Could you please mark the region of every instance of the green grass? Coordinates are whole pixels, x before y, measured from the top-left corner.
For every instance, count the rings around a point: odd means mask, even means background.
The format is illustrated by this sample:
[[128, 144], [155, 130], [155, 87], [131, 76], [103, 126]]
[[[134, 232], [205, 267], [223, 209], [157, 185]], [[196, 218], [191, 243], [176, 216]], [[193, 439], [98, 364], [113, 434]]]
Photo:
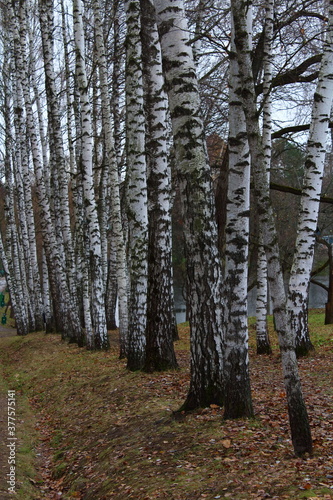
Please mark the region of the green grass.
[[[111, 332], [111, 351], [97, 353], [66, 344], [57, 335], [31, 334], [27, 336], [0, 339], [0, 357], [4, 371], [3, 391], [8, 387], [17, 391], [21, 422], [19, 426], [20, 448], [18, 453], [20, 492], [18, 498], [29, 500], [52, 498], [50, 487], [62, 492], [62, 498], [155, 500], [199, 500], [205, 498], [257, 499], [266, 494], [278, 498], [333, 498], [333, 491], [327, 487], [327, 470], [333, 466], [330, 436], [333, 425], [333, 403], [327, 396], [332, 395], [333, 362], [332, 326], [323, 324], [322, 312], [310, 311], [310, 329], [316, 351], [299, 363], [315, 440], [315, 455], [307, 461], [294, 458], [290, 439], [278, 347], [271, 317], [269, 321], [273, 355], [260, 357], [255, 354], [254, 321], [250, 319], [250, 346], [251, 376], [255, 418], [250, 420], [223, 421], [223, 408], [213, 406], [188, 414], [173, 414], [182, 404], [187, 394], [189, 381], [189, 329], [187, 324], [179, 325], [180, 339], [175, 345], [181, 370], [155, 374], [132, 373], [125, 370], [125, 362], [118, 359], [117, 333]], [[49, 469], [41, 468], [33, 455], [43, 452], [50, 461]]]

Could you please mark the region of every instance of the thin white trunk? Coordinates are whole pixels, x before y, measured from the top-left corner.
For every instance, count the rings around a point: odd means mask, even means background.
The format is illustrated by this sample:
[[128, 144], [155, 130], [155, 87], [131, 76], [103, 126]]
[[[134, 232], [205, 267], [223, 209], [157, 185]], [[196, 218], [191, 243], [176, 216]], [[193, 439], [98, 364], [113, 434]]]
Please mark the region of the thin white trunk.
[[[23, 65], [17, 79], [21, 80], [24, 96], [26, 115], [26, 122], [31, 148], [32, 157], [35, 169], [38, 200], [40, 208], [40, 219], [45, 248], [47, 254], [48, 264], [50, 271], [50, 277], [52, 284], [53, 299], [56, 299], [57, 311], [57, 325], [65, 338], [75, 339], [79, 341], [81, 330], [75, 311], [71, 306], [71, 301], [69, 297], [65, 275], [62, 267], [62, 263], [54, 236], [54, 227], [52, 221], [48, 198], [44, 182], [44, 166], [41, 158], [39, 141], [34, 121], [34, 116], [29, 89], [26, 79], [25, 65]], [[25, 48], [22, 43], [21, 49], [23, 59], [25, 52]]]
[[[274, 24], [274, 0], [267, 0], [265, 7], [266, 12], [265, 23], [264, 56], [263, 66], [264, 70], [263, 91], [263, 128], [262, 137], [264, 153], [264, 163], [269, 183], [270, 177], [272, 142], [271, 136], [272, 132], [272, 117], [271, 90], [273, 62], [272, 43]], [[257, 268], [257, 289], [256, 312], [256, 320], [257, 354], [267, 354], [271, 353], [270, 341], [269, 340], [267, 323], [268, 305], [267, 261], [266, 253], [262, 245], [263, 238], [262, 234], [263, 228], [259, 226], [259, 242]]]
[[47, 333], [54, 333], [54, 322], [52, 308], [50, 292], [49, 277], [47, 262], [45, 252], [42, 248], [42, 290], [43, 312], [43, 316], [44, 328]]
[[[225, 382], [225, 418], [253, 417], [249, 370], [248, 340], [247, 297], [248, 271], [250, 196], [250, 157], [249, 146], [246, 133], [246, 125], [241, 96], [242, 87], [239, 75], [239, 70], [234, 41], [234, 31], [232, 26], [232, 33], [229, 84], [229, 163], [226, 228], [225, 292], [226, 299], [225, 310], [224, 366]], [[249, 14], [249, 37], [252, 32], [252, 19]]]
[[142, 369], [145, 359], [146, 336], [147, 292], [147, 267], [148, 233], [147, 186], [147, 179], [145, 149], [145, 119], [143, 101], [142, 59], [140, 33], [140, 7], [139, 0], [125, 0], [125, 6], [127, 25], [126, 48], [126, 127], [127, 179], [127, 209], [129, 229], [129, 262], [130, 284], [129, 323], [128, 350], [127, 355], [128, 360], [127, 365], [128, 369], [133, 370]]
[[97, 57], [99, 69], [101, 97], [103, 110], [102, 115], [105, 143], [108, 161], [111, 204], [111, 216], [110, 221], [112, 228], [112, 236], [113, 244], [116, 254], [117, 268], [116, 266], [117, 279], [119, 315], [120, 358], [127, 355], [128, 329], [128, 308], [127, 285], [127, 273], [126, 250], [122, 225], [120, 191], [118, 171], [118, 166], [113, 141], [113, 135], [111, 114], [109, 96], [107, 65], [103, 34], [100, 11], [99, 0], [94, 0], [95, 32]]
[[298, 355], [307, 354], [312, 347], [308, 330], [308, 296], [313, 259], [318, 218], [323, 174], [331, 111], [333, 94], [333, 2], [330, 0], [329, 9], [328, 26], [317, 86], [314, 97], [305, 165], [305, 174], [304, 178], [295, 250], [289, 283], [287, 309], [290, 323], [295, 340], [296, 351]]
[[85, 46], [82, 15], [82, 4], [81, 0], [74, 0], [73, 5], [74, 30], [76, 53], [76, 74], [80, 97], [81, 113], [82, 149], [82, 154], [81, 158], [83, 175], [83, 185], [84, 203], [88, 229], [91, 271], [91, 295], [92, 320], [94, 331], [94, 344], [87, 347], [97, 349], [107, 349], [109, 346], [106, 323], [105, 304], [105, 292], [102, 271], [101, 238], [94, 189], [93, 167], [92, 163], [93, 151], [91, 108], [88, 91], [88, 85], [85, 62]]
[[56, 79], [54, 65], [54, 43], [53, 36], [54, 24], [53, 15], [54, 4], [53, 0], [40, 0], [40, 20], [43, 51], [45, 80], [50, 147], [49, 149], [53, 200], [54, 208], [54, 220], [58, 242], [58, 245], [63, 246], [64, 253], [63, 255], [65, 268], [68, 280], [73, 305], [77, 307], [75, 265], [74, 253], [73, 246], [70, 221], [71, 217], [69, 207], [69, 193], [68, 189], [69, 181], [69, 175], [67, 170], [63, 142], [58, 91], [56, 87]]
[[205, 141], [198, 85], [183, 2], [179, 0], [155, 0], [165, 76], [172, 124], [177, 169], [184, 221], [185, 251], [187, 271], [187, 288], [191, 337], [191, 383], [189, 393], [183, 408], [189, 409], [212, 404], [223, 404], [224, 397], [223, 384], [222, 334], [223, 330], [222, 311], [222, 285], [221, 266], [217, 246], [217, 228], [215, 220], [215, 211], [209, 166]]

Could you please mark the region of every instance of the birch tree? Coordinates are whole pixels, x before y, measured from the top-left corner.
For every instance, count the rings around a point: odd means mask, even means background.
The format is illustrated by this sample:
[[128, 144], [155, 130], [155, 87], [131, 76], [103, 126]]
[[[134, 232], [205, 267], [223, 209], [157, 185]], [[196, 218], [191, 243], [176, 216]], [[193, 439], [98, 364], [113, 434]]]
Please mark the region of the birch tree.
[[302, 193], [294, 258], [289, 282], [287, 307], [290, 323], [296, 343], [295, 348], [298, 355], [307, 354], [313, 347], [310, 340], [308, 329], [308, 297], [311, 273], [313, 261], [321, 191], [327, 140], [328, 136], [333, 94], [333, 2], [330, 0], [327, 31], [316, 90], [314, 96], [312, 112], [305, 164], [305, 172]]
[[129, 328], [127, 362], [128, 369], [137, 370], [143, 367], [145, 360], [146, 335], [147, 293], [147, 279], [148, 225], [147, 192], [147, 177], [145, 153], [145, 123], [143, 93], [142, 60], [140, 33], [140, 4], [138, 0], [125, 0], [125, 6], [127, 27], [126, 44], [126, 135], [127, 183], [127, 211], [129, 230], [129, 263], [130, 285], [129, 320]]
[[148, 250], [148, 286], [147, 309], [146, 350], [145, 371], [150, 371], [176, 368], [177, 364], [173, 344], [175, 326], [172, 269], [171, 194], [171, 171], [168, 163], [167, 96], [165, 92], [160, 44], [155, 17], [155, 5], [149, 0], [141, 0], [142, 40], [145, 99], [146, 125], [147, 132], [146, 145], [146, 152], [148, 176], [149, 237]]
[[[267, 0], [265, 4], [264, 50], [263, 63], [264, 78], [263, 79], [263, 128], [262, 137], [264, 153], [264, 163], [268, 178], [268, 182], [270, 182], [271, 155], [272, 145], [272, 141], [271, 137], [272, 131], [272, 105], [271, 100], [272, 66], [273, 59], [272, 50], [272, 45], [274, 22], [274, 0]], [[257, 289], [256, 312], [256, 332], [257, 354], [270, 354], [271, 350], [267, 325], [268, 297], [267, 266], [267, 262], [265, 250], [262, 244], [263, 240], [262, 229], [263, 228], [259, 227], [259, 242], [257, 270]]]
[[[234, 31], [232, 26], [229, 85], [229, 164], [227, 204], [225, 266], [225, 280], [224, 284], [226, 300], [225, 311], [224, 369], [225, 377], [225, 418], [253, 417], [249, 371], [247, 303], [248, 261], [250, 198], [250, 154], [246, 131], [245, 117], [240, 96], [241, 83], [234, 41]], [[249, 8], [247, 29], [250, 37], [252, 32], [252, 16]]]
[[67, 171], [62, 132], [59, 102], [54, 65], [54, 38], [53, 34], [54, 26], [54, 9], [53, 0], [40, 0], [40, 20], [45, 79], [45, 85], [47, 102], [48, 124], [48, 131], [50, 144], [49, 153], [49, 163], [51, 172], [52, 186], [52, 195], [54, 208], [55, 212], [54, 217], [54, 222], [57, 229], [58, 245], [62, 246], [64, 251], [65, 267], [72, 299], [77, 308], [75, 260], [70, 222], [69, 197], [69, 191], [68, 186], [69, 180], [69, 176]]
[[85, 47], [82, 14], [82, 4], [80, 0], [74, 0], [73, 8], [74, 31], [76, 54], [76, 75], [81, 107], [82, 152], [81, 159], [83, 178], [83, 190], [85, 213], [87, 224], [89, 243], [89, 256], [91, 279], [91, 302], [93, 333], [93, 339], [88, 347], [91, 349], [107, 349], [109, 346], [106, 323], [105, 302], [105, 291], [102, 270], [101, 239], [94, 188], [92, 157], [93, 157], [92, 151], [93, 145], [92, 138], [91, 107], [89, 99], [89, 93], [85, 62]]
[[184, 223], [184, 233], [191, 346], [191, 379], [189, 392], [183, 408], [188, 409], [209, 405], [213, 403], [222, 405], [224, 400], [222, 357], [222, 285], [221, 268], [217, 246], [217, 229], [215, 219], [212, 187], [201, 113], [198, 85], [192, 51], [189, 41], [189, 33], [182, 0], [155, 0], [160, 37], [166, 88], [168, 93], [174, 143], [177, 174], [182, 201], [182, 208]]
[[[27, 33], [25, 15], [24, 9], [19, 12], [20, 28], [21, 35], [19, 51], [21, 60], [17, 66], [17, 71], [15, 74], [17, 84], [22, 89], [24, 100], [24, 109], [20, 108], [22, 114], [25, 110], [25, 120], [27, 132], [31, 147], [32, 158], [35, 169], [37, 194], [40, 211], [40, 218], [44, 244], [49, 269], [51, 286], [54, 300], [57, 306], [55, 310], [57, 317], [57, 327], [59, 332], [61, 332], [64, 338], [80, 342], [82, 333], [78, 317], [69, 296], [66, 278], [63, 267], [63, 263], [55, 236], [55, 231], [52, 218], [49, 199], [44, 181], [44, 166], [38, 140], [38, 133], [36, 129], [33, 110], [30, 93], [30, 89], [26, 73], [27, 69], [26, 65], [22, 61], [27, 61], [26, 38], [23, 34]], [[6, 5], [12, 17], [12, 24], [14, 27], [16, 21], [10, 2]]]
[[[29, 321], [27, 304], [28, 298], [24, 292], [23, 283], [23, 277], [21, 273], [19, 255], [18, 239], [14, 208], [13, 186], [14, 182], [12, 169], [13, 147], [13, 140], [11, 132], [12, 128], [10, 118], [10, 103], [8, 102], [9, 88], [10, 83], [8, 78], [9, 74], [8, 70], [9, 66], [6, 62], [3, 69], [3, 73], [5, 88], [4, 112], [5, 124], [5, 155], [4, 160], [6, 187], [5, 188], [5, 216], [7, 228], [6, 231], [6, 251], [0, 234], [0, 252], [3, 265], [15, 315], [17, 331], [18, 335], [26, 335], [29, 331]], [[5, 51], [6, 54], [10, 62], [10, 51]], [[10, 39], [8, 42], [10, 46]]]
[[120, 189], [120, 185], [117, 160], [114, 145], [110, 104], [109, 97], [107, 65], [100, 9], [99, 0], [95, 0], [93, 4], [94, 6], [95, 31], [97, 58], [99, 69], [101, 97], [102, 103], [102, 118], [104, 133], [110, 180], [111, 213], [110, 222], [112, 229], [113, 246], [116, 254], [116, 268], [118, 299], [119, 315], [120, 357], [124, 357], [127, 353], [128, 331], [128, 308], [127, 285], [127, 266], [125, 242], [122, 225], [121, 212]]
[[289, 419], [294, 450], [297, 455], [301, 455], [312, 452], [312, 440], [308, 416], [303, 397], [296, 359], [293, 334], [287, 320], [286, 307], [286, 300], [280, 263], [275, 224], [269, 193], [269, 186], [265, 166], [263, 145], [259, 127], [251, 57], [251, 48], [246, 24], [248, 4], [240, 0], [232, 0], [232, 13], [235, 30], [235, 39], [237, 56], [242, 84], [242, 96], [251, 155], [255, 187], [255, 192], [258, 202], [258, 210], [263, 232], [268, 265], [268, 277], [272, 292], [273, 304], [273, 311], [275, 316], [281, 354], [281, 358], [288, 406]]

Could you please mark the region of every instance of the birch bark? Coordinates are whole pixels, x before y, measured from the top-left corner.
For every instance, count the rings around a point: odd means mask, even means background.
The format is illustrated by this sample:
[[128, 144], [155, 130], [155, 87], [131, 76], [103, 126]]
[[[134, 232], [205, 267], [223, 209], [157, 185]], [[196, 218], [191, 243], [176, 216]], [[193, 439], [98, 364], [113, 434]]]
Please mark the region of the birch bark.
[[148, 203], [149, 225], [148, 264], [147, 336], [145, 371], [151, 372], [156, 370], [173, 369], [177, 367], [176, 358], [173, 345], [174, 331], [174, 307], [172, 267], [171, 198], [171, 171], [168, 164], [167, 97], [164, 88], [161, 51], [155, 16], [155, 5], [149, 0], [141, 0], [142, 41], [145, 96], [145, 107], [147, 126], [146, 150], [148, 175]]
[[[26, 123], [31, 149], [32, 157], [35, 169], [37, 192], [40, 210], [40, 216], [43, 239], [47, 255], [53, 294], [53, 299], [56, 304], [57, 316], [57, 325], [65, 338], [79, 341], [81, 330], [75, 311], [71, 306], [71, 302], [69, 298], [66, 279], [62, 265], [62, 260], [58, 251], [57, 243], [55, 239], [54, 230], [48, 198], [44, 182], [44, 166], [41, 157], [37, 134], [34, 121], [34, 116], [26, 73], [26, 66], [21, 64], [20, 70], [17, 74], [17, 80], [22, 86], [24, 97], [24, 103], [26, 114]], [[21, 44], [20, 48], [22, 60], [26, 60], [26, 47], [24, 41], [24, 37], [20, 37]], [[23, 33], [25, 32], [24, 27], [24, 11], [22, 11], [20, 19]]]
[[93, 4], [94, 8], [96, 47], [99, 70], [101, 97], [103, 110], [102, 115], [105, 143], [109, 169], [111, 195], [111, 213], [110, 222], [112, 229], [112, 245], [116, 254], [116, 269], [118, 298], [119, 314], [120, 357], [125, 357], [127, 353], [128, 331], [128, 307], [127, 284], [127, 263], [126, 251], [121, 214], [120, 186], [118, 172], [118, 167], [114, 144], [110, 103], [109, 95], [107, 65], [100, 9], [99, 0], [94, 0]]
[[[225, 418], [253, 417], [251, 394], [249, 369], [247, 301], [249, 226], [250, 202], [250, 154], [246, 131], [245, 117], [242, 104], [241, 95], [242, 88], [234, 40], [234, 30], [232, 25], [231, 51], [229, 73], [229, 163], [226, 228], [225, 273], [225, 294], [226, 298], [225, 307], [224, 369], [225, 379]], [[252, 17], [249, 13], [248, 26], [249, 38], [252, 34]]]
[[94, 189], [92, 157], [92, 136], [91, 109], [88, 92], [88, 85], [85, 62], [85, 48], [82, 14], [82, 5], [81, 0], [74, 0], [73, 5], [74, 31], [76, 54], [76, 72], [78, 88], [80, 97], [81, 113], [82, 147], [82, 153], [81, 160], [83, 175], [83, 188], [85, 212], [89, 239], [89, 249], [91, 280], [91, 300], [93, 332], [93, 339], [89, 339], [90, 343], [87, 348], [94, 349], [107, 349], [109, 346], [106, 323], [105, 302], [105, 291], [102, 270], [101, 239]]
[[222, 284], [221, 267], [217, 246], [217, 229], [215, 219], [212, 187], [200, 107], [198, 85], [192, 51], [189, 41], [189, 32], [182, 0], [155, 0], [158, 26], [160, 35], [164, 72], [169, 101], [178, 177], [181, 196], [184, 225], [185, 249], [191, 345], [191, 379], [189, 392], [183, 407], [187, 409], [224, 403], [222, 356]]
[[130, 283], [129, 322], [129, 334], [127, 360], [127, 367], [131, 370], [137, 370], [143, 367], [145, 360], [146, 338], [147, 292], [147, 267], [148, 233], [147, 186], [147, 178], [145, 152], [145, 120], [143, 102], [142, 57], [140, 34], [140, 5], [138, 0], [126, 0], [125, 6], [127, 26], [126, 47], [126, 140], [127, 162], [127, 207], [129, 230], [129, 261]]
[[[11, 297], [13, 309], [15, 315], [17, 331], [17, 335], [26, 335], [29, 331], [29, 320], [27, 304], [29, 299], [24, 291], [24, 279], [21, 272], [19, 255], [18, 238], [15, 219], [13, 189], [12, 154], [12, 148], [13, 144], [11, 132], [10, 111], [9, 103], [7, 97], [10, 94], [4, 93], [5, 141], [5, 160], [4, 164], [5, 168], [5, 218], [7, 226], [6, 235], [7, 233], [7, 247], [6, 252], [0, 236], [0, 251], [2, 260]], [[6, 83], [8, 74], [4, 75], [5, 88], [9, 89], [9, 82]]]
[[[264, 60], [263, 61], [264, 74], [263, 87], [263, 129], [262, 136], [264, 155], [264, 163], [268, 178], [268, 184], [270, 179], [272, 142], [271, 138], [272, 130], [271, 90], [273, 57], [272, 50], [272, 45], [274, 22], [274, 0], [267, 0], [265, 6], [266, 13], [265, 18]], [[267, 268], [267, 262], [265, 250], [262, 244], [263, 240], [262, 227], [259, 227], [259, 242], [258, 257], [257, 280], [256, 322], [256, 330], [257, 354], [271, 354], [271, 349], [267, 325], [268, 297]]]
[[56, 81], [54, 65], [54, 41], [53, 37], [54, 25], [54, 9], [53, 0], [40, 0], [40, 21], [42, 40], [47, 106], [49, 137], [50, 141], [49, 156], [53, 186], [52, 193], [55, 212], [54, 215], [54, 221], [57, 231], [58, 245], [63, 246], [64, 252], [65, 266], [72, 303], [78, 308], [76, 292], [76, 274], [74, 253], [70, 220], [71, 219], [69, 207], [69, 174], [66, 167], [66, 162], [64, 150], [58, 93], [56, 86]]
[[303, 398], [294, 347], [294, 339], [287, 321], [284, 286], [280, 263], [275, 224], [269, 193], [269, 186], [265, 166], [262, 139], [259, 128], [254, 81], [252, 72], [251, 49], [248, 37], [246, 22], [248, 3], [242, 0], [233, 0], [231, 5], [235, 29], [235, 41], [242, 85], [242, 97], [252, 161], [256, 197], [258, 201], [258, 211], [263, 232], [268, 265], [268, 279], [272, 291], [273, 307], [280, 347], [284, 381], [287, 397], [288, 408], [292, 439], [295, 453], [299, 455], [312, 452], [312, 440], [307, 411]]
[[321, 191], [325, 157], [333, 95], [333, 2], [330, 0], [329, 7], [328, 23], [317, 86], [314, 96], [311, 121], [308, 141], [300, 211], [299, 215], [296, 245], [289, 283], [287, 307], [290, 323], [295, 340], [296, 355], [306, 355], [313, 347], [309, 337], [308, 324], [308, 297], [311, 273], [313, 261]]

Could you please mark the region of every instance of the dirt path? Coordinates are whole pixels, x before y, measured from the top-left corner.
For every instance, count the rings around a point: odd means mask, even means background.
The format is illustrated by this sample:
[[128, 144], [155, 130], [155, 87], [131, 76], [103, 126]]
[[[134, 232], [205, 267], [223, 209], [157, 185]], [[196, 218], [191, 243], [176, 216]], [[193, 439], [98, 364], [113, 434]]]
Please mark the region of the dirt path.
[[[4, 389], [5, 385], [1, 380], [0, 382], [0, 500], [4, 500], [13, 496], [8, 493], [8, 486], [7, 482], [9, 470], [8, 458], [9, 456], [8, 439], [7, 402], [7, 394]], [[7, 337], [16, 335], [16, 329], [9, 327], [0, 324], [0, 337]], [[0, 375], [1, 377], [1, 370]]]

